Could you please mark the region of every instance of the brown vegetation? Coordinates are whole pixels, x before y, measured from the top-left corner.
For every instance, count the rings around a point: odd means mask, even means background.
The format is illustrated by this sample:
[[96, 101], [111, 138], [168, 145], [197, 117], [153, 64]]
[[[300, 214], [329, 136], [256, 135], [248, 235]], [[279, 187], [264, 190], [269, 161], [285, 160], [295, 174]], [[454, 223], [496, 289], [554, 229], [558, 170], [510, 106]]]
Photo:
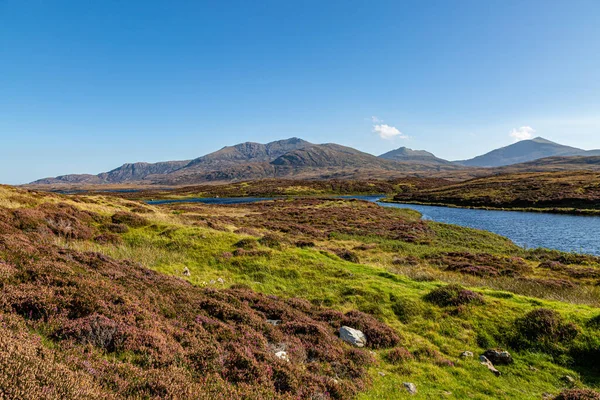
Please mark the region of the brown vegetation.
[[[367, 352], [352, 348], [336, 337], [335, 332], [343, 324], [365, 330], [372, 348], [393, 347], [400, 340], [393, 330], [368, 315], [355, 311], [339, 314], [300, 300], [286, 300], [258, 294], [244, 288], [221, 290], [196, 288], [185, 281], [148, 270], [133, 262], [114, 260], [97, 253], [85, 253], [54, 247], [55, 237], [90, 238], [106, 218], [69, 207], [48, 204], [37, 208], [17, 210], [0, 209], [0, 285], [3, 295], [0, 301], [0, 392], [4, 397], [26, 399], [49, 398], [120, 398], [125, 397], [182, 398], [204, 392], [203, 398], [313, 398], [317, 396], [347, 398], [363, 388], [367, 380], [365, 368], [372, 360]], [[138, 216], [119, 214], [113, 223], [142, 224]], [[289, 362], [276, 357], [275, 349], [287, 351]], [[282, 320], [276, 327], [268, 323], [267, 319]], [[109, 239], [106, 233], [96, 238]]]
[[459, 206], [471, 207], [514, 208], [518, 209], [529, 208], [545, 209], [550, 212], [554, 209], [571, 209], [563, 212], [576, 212], [572, 209], [595, 210], [599, 209], [600, 199], [600, 176], [599, 172], [579, 171], [568, 172], [526, 173], [496, 175], [478, 178], [455, 184], [423, 189], [418, 191], [398, 193], [393, 200], [401, 202], [408, 201], [435, 204], [447, 204]]

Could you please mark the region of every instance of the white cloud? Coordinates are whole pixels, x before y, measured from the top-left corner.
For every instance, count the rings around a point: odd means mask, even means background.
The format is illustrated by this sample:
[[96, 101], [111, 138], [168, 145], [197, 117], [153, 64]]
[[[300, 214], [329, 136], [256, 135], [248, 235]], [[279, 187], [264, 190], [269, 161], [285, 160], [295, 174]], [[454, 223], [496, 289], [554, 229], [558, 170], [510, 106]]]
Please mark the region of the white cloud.
[[372, 122], [376, 124], [379, 124], [384, 122], [384, 121], [380, 119], [380, 118], [376, 116], [372, 116], [371, 119]]
[[521, 128], [515, 129], [512, 130], [509, 135], [517, 142], [518, 141], [532, 139], [534, 134], [536, 131], [532, 127], [528, 126], [522, 126]]
[[409, 138], [396, 128], [396, 127], [385, 124], [377, 124], [373, 126], [373, 132], [377, 133], [382, 139], [388, 140], [397, 137], [403, 139]]

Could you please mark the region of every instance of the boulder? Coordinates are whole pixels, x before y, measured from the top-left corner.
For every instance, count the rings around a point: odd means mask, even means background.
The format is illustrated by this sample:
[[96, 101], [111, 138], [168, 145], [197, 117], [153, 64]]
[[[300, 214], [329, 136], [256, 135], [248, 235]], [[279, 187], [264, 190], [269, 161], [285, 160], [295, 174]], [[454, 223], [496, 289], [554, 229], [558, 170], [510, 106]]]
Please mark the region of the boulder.
[[189, 267], [185, 267], [183, 271], [183, 275], [186, 276], [191, 276], [191, 273], [189, 269], [187, 268]]
[[510, 353], [504, 350], [500, 349], [490, 349], [485, 351], [483, 355], [495, 365], [508, 365], [513, 363], [514, 361]]
[[465, 351], [460, 354], [461, 359], [462, 358], [473, 358], [474, 356], [474, 354], [470, 351]]
[[359, 347], [363, 347], [366, 345], [367, 341], [366, 337], [362, 331], [346, 326], [342, 326], [339, 331], [340, 337], [343, 340], [355, 346]]
[[488, 368], [494, 375], [499, 376], [501, 375], [501, 372], [495, 368], [492, 362], [483, 355], [481, 355], [479, 359], [481, 364]]
[[417, 388], [415, 384], [414, 383], [404, 382], [403, 385], [408, 392], [412, 395], [416, 394], [417, 392]]
[[285, 351], [279, 351], [275, 353], [275, 356], [285, 361], [289, 362], [289, 358], [287, 352]]
[[274, 326], [280, 325], [282, 321], [278, 319], [267, 319], [266, 322]]

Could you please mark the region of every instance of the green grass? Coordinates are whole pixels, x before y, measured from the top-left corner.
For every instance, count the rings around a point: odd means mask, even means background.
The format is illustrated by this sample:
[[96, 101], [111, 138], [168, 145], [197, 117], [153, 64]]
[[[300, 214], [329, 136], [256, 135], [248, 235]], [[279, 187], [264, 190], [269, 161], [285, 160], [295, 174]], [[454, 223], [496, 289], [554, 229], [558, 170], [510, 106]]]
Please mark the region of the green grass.
[[[553, 309], [582, 326], [590, 318], [598, 314], [598, 309], [589, 306], [544, 299], [548, 294], [539, 292], [537, 297], [519, 295], [514, 280], [506, 280], [506, 286], [486, 280], [454, 275], [435, 274], [420, 267], [403, 266], [392, 268], [389, 261], [393, 255], [422, 257], [429, 254], [445, 251], [479, 251], [494, 254], [523, 254], [524, 250], [519, 248], [506, 239], [490, 233], [430, 222], [434, 236], [431, 244], [417, 244], [366, 236], [335, 235], [312, 249], [301, 249], [285, 243], [280, 250], [257, 246], [265, 254], [236, 257], [227, 254], [235, 249], [234, 244], [248, 235], [234, 234], [162, 219], [150, 226], [134, 229], [123, 235], [124, 245], [100, 245], [87, 242], [71, 242], [62, 244], [84, 250], [96, 250], [116, 258], [134, 259], [155, 270], [187, 279], [195, 285], [217, 287], [244, 284], [259, 292], [286, 297], [300, 297], [317, 304], [341, 310], [358, 309], [376, 316], [397, 330], [403, 337], [402, 345], [412, 351], [425, 348], [437, 350], [447, 359], [455, 363], [455, 367], [440, 366], [432, 359], [417, 360], [394, 366], [383, 359], [384, 351], [377, 351], [378, 364], [371, 369], [372, 385], [359, 399], [385, 399], [410, 397], [402, 386], [402, 382], [414, 382], [418, 388], [418, 398], [488, 399], [493, 398], [539, 399], [543, 393], [557, 393], [564, 385], [560, 379], [562, 375], [580, 376], [576, 370], [559, 364], [546, 354], [512, 351], [517, 362], [510, 366], [498, 366], [504, 375], [497, 378], [478, 362], [477, 358], [487, 347], [506, 346], [513, 321], [533, 309], [541, 306]], [[468, 306], [459, 313], [424, 302], [422, 296], [443, 283], [439, 280], [466, 283], [484, 295], [487, 304], [480, 306]], [[342, 260], [327, 249], [348, 248], [361, 243], [377, 244], [376, 249], [360, 252], [361, 263], [353, 263]], [[419, 305], [417, 315], [408, 323], [402, 323], [392, 310], [397, 299], [405, 299]], [[593, 386], [597, 384], [595, 374], [583, 370], [582, 380]], [[476, 354], [474, 359], [462, 360], [457, 356], [466, 349]], [[436, 281], [424, 281], [420, 279], [425, 271]], [[417, 217], [410, 211], [399, 211], [409, 218]], [[192, 275], [185, 278], [181, 272], [187, 267]], [[213, 282], [220, 278], [226, 283]]]

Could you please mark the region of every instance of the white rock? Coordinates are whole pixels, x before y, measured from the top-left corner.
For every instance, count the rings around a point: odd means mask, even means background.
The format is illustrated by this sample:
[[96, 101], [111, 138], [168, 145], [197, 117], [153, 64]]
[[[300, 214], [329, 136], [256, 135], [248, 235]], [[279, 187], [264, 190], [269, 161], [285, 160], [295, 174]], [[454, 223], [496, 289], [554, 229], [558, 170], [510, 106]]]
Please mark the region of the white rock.
[[278, 319], [267, 319], [266, 322], [274, 326], [276, 326], [280, 324], [281, 324], [282, 321]]
[[217, 281], [218, 282], [221, 284], [224, 284], [225, 282], [226, 281], [222, 278], [218, 278]]
[[486, 367], [495, 375], [499, 377], [501, 374], [501, 372], [495, 368], [492, 362], [483, 355], [482, 354], [479, 358], [480, 363]]
[[472, 352], [468, 351], [463, 351], [465, 352], [461, 353], [460, 357], [463, 358], [470, 358], [474, 357], [474, 354]]
[[190, 271], [186, 266], [183, 271], [183, 275], [186, 276], [191, 276], [191, 272]]
[[404, 382], [403, 385], [409, 393], [413, 395], [417, 393], [417, 388], [415, 384], [414, 383]]
[[342, 326], [339, 331], [340, 337], [343, 340], [349, 343], [358, 347], [364, 347], [367, 342], [366, 336], [359, 330], [346, 326]]
[[289, 358], [286, 351], [279, 351], [275, 353], [275, 356], [285, 361], [289, 362]]

